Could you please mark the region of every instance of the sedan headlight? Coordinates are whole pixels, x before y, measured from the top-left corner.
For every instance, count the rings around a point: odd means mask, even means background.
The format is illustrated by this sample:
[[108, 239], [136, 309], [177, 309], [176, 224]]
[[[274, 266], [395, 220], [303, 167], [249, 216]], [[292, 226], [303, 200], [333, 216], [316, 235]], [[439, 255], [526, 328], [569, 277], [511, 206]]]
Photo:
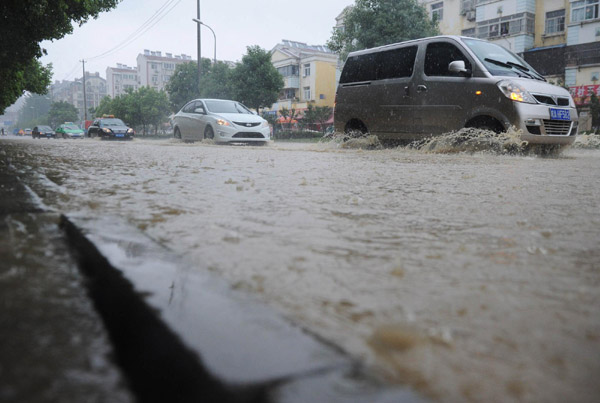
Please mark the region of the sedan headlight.
[[261, 125], [261, 127], [269, 127], [269, 125], [268, 121], [264, 120]]
[[500, 89], [505, 96], [514, 101], [528, 103], [537, 103], [533, 96], [522, 86], [510, 80], [503, 80], [497, 83], [498, 88]]
[[128, 134], [132, 134], [132, 135], [134, 134], [134, 130], [131, 128], [130, 127], [127, 131]]
[[103, 128], [102, 131], [106, 133], [111, 133], [111, 130], [107, 128]]
[[221, 119], [217, 119], [216, 123], [221, 126], [231, 126], [231, 125], [227, 120]]

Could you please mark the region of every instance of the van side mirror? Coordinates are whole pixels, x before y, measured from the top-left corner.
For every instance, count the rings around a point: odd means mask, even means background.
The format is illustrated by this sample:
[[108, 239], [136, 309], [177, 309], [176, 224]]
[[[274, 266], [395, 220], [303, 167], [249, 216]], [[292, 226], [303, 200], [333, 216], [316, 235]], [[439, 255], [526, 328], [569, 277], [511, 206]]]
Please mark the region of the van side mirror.
[[466, 69], [465, 62], [461, 60], [457, 60], [451, 62], [448, 67], [448, 70], [453, 73], [463, 73], [468, 75], [472, 74], [470, 70]]

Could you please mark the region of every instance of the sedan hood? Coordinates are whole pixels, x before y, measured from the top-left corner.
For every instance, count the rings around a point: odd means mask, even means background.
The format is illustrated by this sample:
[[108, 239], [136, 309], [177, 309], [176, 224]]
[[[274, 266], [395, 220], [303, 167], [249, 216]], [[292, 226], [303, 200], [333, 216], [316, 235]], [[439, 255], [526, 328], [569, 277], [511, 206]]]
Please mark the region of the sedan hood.
[[219, 116], [232, 122], [239, 123], [262, 123], [263, 119], [260, 116], [247, 114], [224, 113], [216, 114], [214, 116]]

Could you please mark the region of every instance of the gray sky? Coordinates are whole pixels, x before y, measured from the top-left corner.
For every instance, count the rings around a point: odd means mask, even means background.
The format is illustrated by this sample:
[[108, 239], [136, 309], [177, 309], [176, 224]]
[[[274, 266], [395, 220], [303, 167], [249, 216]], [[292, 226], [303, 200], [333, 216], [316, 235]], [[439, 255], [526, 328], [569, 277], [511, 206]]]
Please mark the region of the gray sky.
[[[52, 42], [47, 40], [41, 44], [49, 54], [41, 59], [44, 64], [53, 63], [53, 81], [81, 77], [82, 73], [81, 58], [86, 59], [86, 71], [97, 72], [105, 78], [106, 67], [122, 63], [135, 68], [137, 55], [146, 49], [177, 54], [185, 53], [197, 59], [196, 32], [196, 23], [192, 21], [197, 11], [197, 0], [124, 0], [112, 11], [101, 14], [98, 19], [89, 21], [81, 27], [75, 27], [73, 34]], [[324, 45], [329, 38], [337, 16], [345, 6], [353, 4], [354, 0], [201, 0], [201, 20], [215, 31], [217, 38], [217, 60], [240, 60], [249, 45], [257, 45], [269, 50], [283, 39], [305, 42], [311, 45]], [[157, 11], [166, 4], [165, 10], [172, 10], [160, 20], [156, 18], [151, 29], [119, 50], [100, 58], [95, 57], [110, 50], [130, 36], [149, 19], [164, 14]], [[208, 28], [202, 27], [202, 57], [213, 58], [214, 37]]]

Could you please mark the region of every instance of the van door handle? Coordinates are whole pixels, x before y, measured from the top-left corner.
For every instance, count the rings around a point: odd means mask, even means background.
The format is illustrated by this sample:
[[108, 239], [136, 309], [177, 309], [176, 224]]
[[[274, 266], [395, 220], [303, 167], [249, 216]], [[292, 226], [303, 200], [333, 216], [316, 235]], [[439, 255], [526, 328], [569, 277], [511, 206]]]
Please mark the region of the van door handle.
[[426, 86], [424, 85], [418, 85], [416, 90], [418, 91], [416, 92], [426, 92], [428, 90]]
[[409, 96], [410, 95], [409, 86], [405, 86], [404, 89], [404, 94], [405, 96]]

